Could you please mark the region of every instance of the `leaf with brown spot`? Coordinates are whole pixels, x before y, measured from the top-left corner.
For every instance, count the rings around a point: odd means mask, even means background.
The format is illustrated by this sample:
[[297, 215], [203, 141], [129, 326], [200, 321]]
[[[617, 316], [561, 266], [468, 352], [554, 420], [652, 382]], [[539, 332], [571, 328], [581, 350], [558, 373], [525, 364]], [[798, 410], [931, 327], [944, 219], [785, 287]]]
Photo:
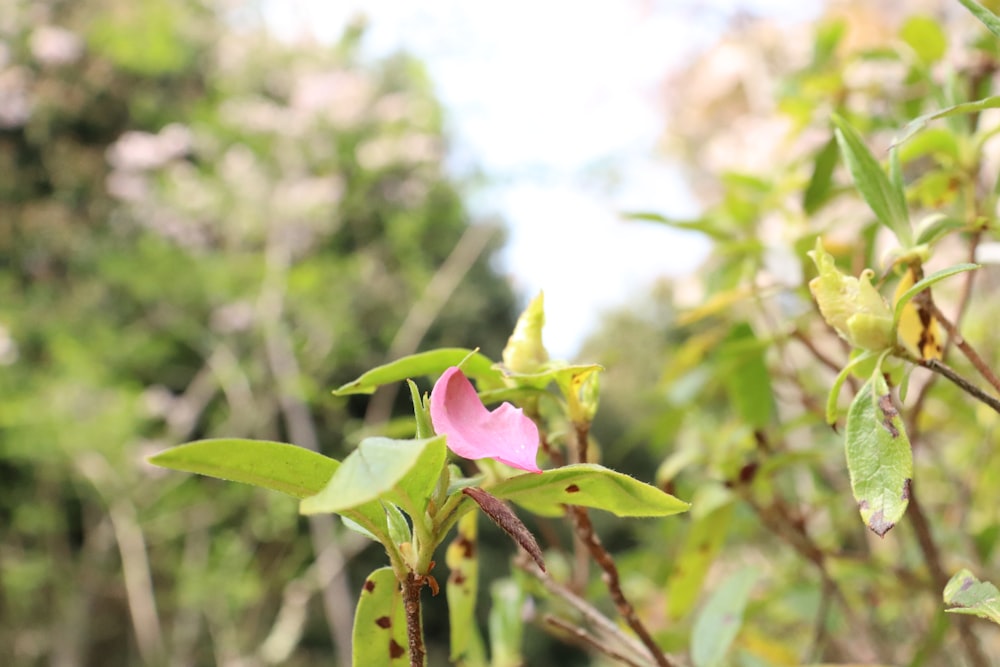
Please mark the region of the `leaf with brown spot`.
[[391, 567], [383, 567], [372, 572], [366, 580], [357, 606], [352, 636], [353, 650], [352, 667], [370, 667], [375, 665], [391, 667], [405, 667], [407, 663], [407, 644], [405, 610], [400, 588]]
[[913, 474], [912, 454], [905, 428], [891, 396], [885, 378], [877, 368], [871, 378], [860, 390], [851, 404], [847, 418], [845, 451], [852, 489], [864, 523], [881, 538], [897, 524], [905, 512], [909, 499], [909, 487]]
[[516, 515], [505, 503], [484, 490], [473, 487], [464, 488], [462, 492], [472, 498], [488, 516], [518, 544], [523, 548], [541, 569], [545, 571], [544, 561], [541, 550], [532, 534]]
[[450, 571], [446, 587], [446, 594], [450, 626], [450, 659], [453, 664], [487, 664], [484, 645], [479, 631], [475, 613], [478, 589], [479, 571], [477, 553], [477, 528], [478, 512], [470, 511], [461, 517], [457, 526], [457, 534], [446, 550], [446, 564]]
[[513, 476], [486, 489], [495, 497], [513, 502], [540, 516], [562, 516], [566, 505], [574, 505], [604, 510], [622, 517], [652, 517], [667, 516], [689, 510], [689, 505], [655, 487], [627, 475], [596, 464], [583, 463], [568, 465], [546, 471]]
[[979, 581], [969, 570], [963, 569], [953, 576], [944, 589], [943, 596], [945, 604], [949, 606], [948, 612], [975, 615], [991, 620], [995, 623], [1000, 624], [1000, 592], [992, 583]]

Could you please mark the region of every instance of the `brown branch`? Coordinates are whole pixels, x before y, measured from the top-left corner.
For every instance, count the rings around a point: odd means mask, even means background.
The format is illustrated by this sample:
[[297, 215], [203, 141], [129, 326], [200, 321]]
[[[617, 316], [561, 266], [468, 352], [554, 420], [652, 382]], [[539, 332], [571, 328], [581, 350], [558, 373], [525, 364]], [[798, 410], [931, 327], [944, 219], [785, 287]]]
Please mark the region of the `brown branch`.
[[[917, 540], [934, 585], [937, 594], [944, 590], [949, 578], [942, 567], [940, 552], [934, 540], [929, 523], [915, 492], [914, 486], [911, 482], [910, 496], [907, 513], [914, 528]], [[970, 618], [966, 617], [956, 617], [955, 619], [966, 655], [970, 665], [974, 667], [988, 667], [991, 663], [983, 651], [971, 627]]]
[[971, 345], [966, 341], [957, 328], [940, 310], [932, 299], [927, 300], [932, 313], [936, 317], [947, 332], [949, 337], [981, 375], [996, 391], [1000, 393], [1000, 378], [994, 373]]
[[406, 580], [402, 583], [402, 589], [406, 619], [410, 661], [410, 667], [426, 667], [426, 657], [422, 630], [420, 592], [426, 582], [426, 578], [413, 572], [408, 572]]
[[636, 662], [629, 657], [600, 642], [597, 638], [591, 635], [584, 629], [560, 618], [547, 613], [542, 619], [546, 624], [551, 625], [572, 636], [581, 644], [603, 654], [617, 661], [630, 667], [644, 667], [645, 663]]
[[923, 360], [910, 359], [915, 363], [943, 376], [967, 393], [990, 407], [1000, 414], [1000, 400], [990, 395], [971, 383], [952, 369], [942, 362], [935, 359]]
[[609, 619], [600, 611], [570, 589], [554, 580], [550, 575], [542, 571], [527, 558], [525, 554], [520, 554], [515, 560], [515, 565], [537, 579], [549, 593], [559, 598], [571, 606], [588, 622], [594, 627], [598, 634], [619, 645], [620, 652], [627, 652], [631, 654], [633, 659], [643, 664], [652, 664], [648, 650], [633, 637], [625, 634], [620, 627]]
[[567, 506], [567, 513], [572, 517], [576, 532], [594, 560], [604, 572], [603, 579], [615, 605], [619, 613], [649, 651], [659, 667], [672, 667], [676, 665], [663, 653], [637, 614], [622, 590], [618, 570], [610, 554], [604, 547], [594, 530], [586, 509], [578, 506]]

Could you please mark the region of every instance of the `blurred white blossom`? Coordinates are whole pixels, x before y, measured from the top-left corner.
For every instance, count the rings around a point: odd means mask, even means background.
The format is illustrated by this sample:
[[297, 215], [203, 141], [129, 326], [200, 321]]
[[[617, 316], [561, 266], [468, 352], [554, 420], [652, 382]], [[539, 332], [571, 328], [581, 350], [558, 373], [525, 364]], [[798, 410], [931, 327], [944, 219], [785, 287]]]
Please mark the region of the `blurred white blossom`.
[[35, 59], [42, 64], [55, 66], [70, 64], [78, 60], [83, 55], [83, 41], [78, 35], [66, 29], [49, 25], [44, 25], [34, 30], [30, 39], [30, 49]]
[[0, 324], [0, 365], [10, 365], [16, 362], [19, 357], [19, 351], [16, 342], [11, 335], [9, 331], [4, 325]]
[[107, 158], [112, 167], [116, 169], [139, 171], [154, 169], [188, 153], [191, 147], [192, 139], [190, 130], [183, 125], [172, 123], [163, 128], [160, 132], [155, 134], [146, 132], [134, 131], [125, 132], [108, 150]]
[[31, 77], [29, 71], [23, 67], [11, 67], [0, 72], [0, 128], [11, 128], [18, 127], [26, 123], [30, 116], [32, 108], [32, 103], [28, 85]]

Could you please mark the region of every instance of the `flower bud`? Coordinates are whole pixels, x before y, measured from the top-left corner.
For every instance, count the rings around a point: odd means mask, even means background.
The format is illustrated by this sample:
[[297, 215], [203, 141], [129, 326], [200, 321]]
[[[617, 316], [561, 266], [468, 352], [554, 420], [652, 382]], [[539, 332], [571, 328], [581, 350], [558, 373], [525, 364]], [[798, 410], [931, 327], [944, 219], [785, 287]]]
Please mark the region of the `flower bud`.
[[871, 284], [872, 270], [865, 270], [858, 279], [841, 273], [835, 265], [834, 258], [826, 251], [818, 237], [815, 249], [809, 253], [820, 274], [809, 282], [809, 288], [826, 322], [836, 330], [840, 336], [856, 347], [875, 351], [887, 349], [894, 345], [893, 314], [887, 303]]
[[539, 371], [541, 366], [548, 361], [548, 354], [542, 342], [542, 331], [544, 324], [544, 293], [539, 293], [521, 314], [502, 354], [503, 363], [512, 373], [529, 374]]

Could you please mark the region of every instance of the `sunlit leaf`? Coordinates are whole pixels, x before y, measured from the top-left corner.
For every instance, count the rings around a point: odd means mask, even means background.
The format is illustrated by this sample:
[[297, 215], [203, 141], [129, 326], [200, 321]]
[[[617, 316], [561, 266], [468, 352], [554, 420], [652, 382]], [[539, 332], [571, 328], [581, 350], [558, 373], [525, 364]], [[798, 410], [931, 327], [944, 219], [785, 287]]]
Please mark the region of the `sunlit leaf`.
[[352, 667], [402, 667], [409, 664], [405, 610], [400, 587], [391, 568], [383, 567], [369, 574], [363, 585], [356, 610], [352, 636], [353, 652]]
[[909, 224], [904, 192], [900, 188], [893, 185], [859, 133], [845, 120], [835, 114], [832, 119], [837, 128], [835, 132], [840, 148], [858, 191], [875, 214], [877, 219], [894, 233], [903, 245], [909, 246], [912, 235]]
[[196, 441], [168, 449], [149, 458], [150, 463], [167, 468], [238, 482], [282, 492], [300, 499], [313, 495], [323, 488], [340, 465], [337, 461], [305, 448], [285, 443], [257, 440], [229, 438]]
[[724, 660], [742, 625], [743, 615], [753, 587], [759, 576], [756, 568], [747, 567], [732, 574], [715, 590], [702, 609], [695, 620], [691, 635], [691, 660], [695, 667], [716, 667], [724, 664]]
[[895, 299], [894, 314], [897, 323], [905, 305], [915, 296], [923, 290], [944, 279], [962, 272], [979, 269], [981, 265], [970, 263], [962, 263], [935, 272], [925, 277], [911, 286]]
[[304, 499], [299, 510], [304, 514], [341, 512], [383, 497], [392, 499], [406, 509], [415, 508], [422, 511], [444, 467], [447, 454], [444, 437], [414, 440], [395, 440], [379, 437], [367, 438], [344, 461], [325, 486], [316, 494]]
[[951, 578], [944, 589], [943, 596], [945, 604], [950, 606], [948, 612], [963, 614], [974, 615], [991, 620], [995, 623], [1000, 624], [1000, 592], [993, 583], [979, 581], [968, 569], [962, 569]]
[[596, 464], [574, 464], [536, 474], [529, 473], [513, 477], [486, 489], [497, 498], [510, 500], [535, 513], [545, 516], [558, 516], [564, 513], [563, 505], [577, 505], [609, 511], [619, 516], [640, 517], [667, 516], [689, 510], [688, 504], [658, 489], [619, 472], [613, 471]]
[[380, 386], [417, 377], [435, 376], [465, 360], [461, 367], [466, 376], [479, 380], [491, 380], [495, 383], [499, 382], [499, 374], [493, 367], [493, 361], [478, 352], [461, 348], [443, 348], [407, 356], [370, 370], [353, 381], [333, 390], [333, 395], [342, 396], [356, 394], [371, 394]]
[[668, 217], [658, 213], [648, 212], [627, 212], [622, 215], [628, 220], [655, 222], [677, 229], [700, 232], [719, 240], [726, 238], [726, 233], [718, 228], [718, 223], [713, 217], [708, 217], [686, 220]]
[[913, 470], [913, 463], [909, 440], [884, 378], [880, 370], [876, 370], [870, 381], [865, 383], [854, 399], [848, 413], [846, 428], [846, 456], [852, 489], [864, 522], [873, 532], [883, 537], [902, 517], [908, 504]]
[[961, 103], [937, 111], [924, 114], [912, 120], [905, 126], [901, 135], [895, 139], [894, 144], [898, 145], [907, 141], [915, 134], [919, 132], [932, 121], [943, 118], [960, 114], [977, 113], [989, 109], [1000, 108], [1000, 96], [992, 96], [977, 101]]
[[979, 3], [974, 0], [958, 0], [997, 37], [1000, 37], [1000, 17]]

